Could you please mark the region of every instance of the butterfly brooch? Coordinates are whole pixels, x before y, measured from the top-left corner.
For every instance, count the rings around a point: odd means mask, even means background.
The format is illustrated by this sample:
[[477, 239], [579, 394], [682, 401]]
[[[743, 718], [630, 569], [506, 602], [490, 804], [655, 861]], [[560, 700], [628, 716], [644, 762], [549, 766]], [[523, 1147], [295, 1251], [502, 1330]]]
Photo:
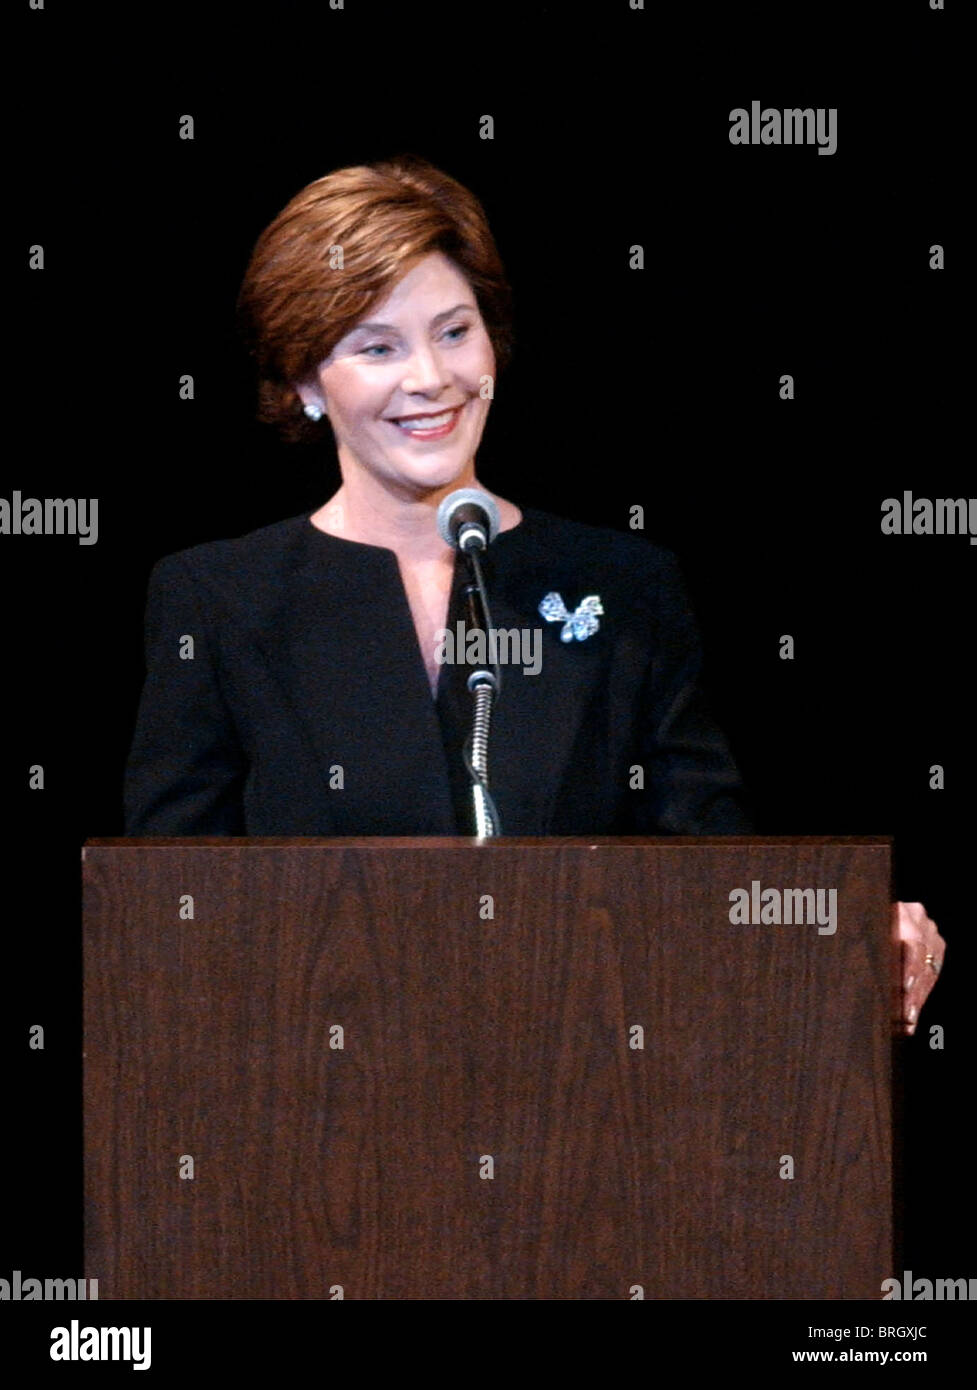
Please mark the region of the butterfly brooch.
[[539, 606], [539, 612], [548, 621], [562, 621], [564, 625], [560, 634], [562, 642], [569, 642], [575, 639], [582, 641], [597, 631], [599, 627], [598, 615], [603, 615], [604, 611], [599, 596], [595, 595], [586, 596], [572, 613], [568, 611], [559, 593], [551, 592], [544, 597]]

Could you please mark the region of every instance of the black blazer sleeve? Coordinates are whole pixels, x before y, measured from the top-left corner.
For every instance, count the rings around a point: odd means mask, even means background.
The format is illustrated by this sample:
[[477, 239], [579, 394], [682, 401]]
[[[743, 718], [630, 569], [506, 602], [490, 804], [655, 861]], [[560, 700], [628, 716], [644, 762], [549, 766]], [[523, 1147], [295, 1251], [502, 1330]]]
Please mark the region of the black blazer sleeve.
[[642, 755], [650, 823], [642, 825], [639, 833], [699, 836], [753, 833], [752, 809], [724, 735], [712, 719], [702, 685], [703, 654], [700, 636], [678, 560], [670, 551], [660, 551], [662, 563], [655, 579], [656, 600], [653, 621], [653, 653], [642, 689]]
[[[145, 621], [146, 675], [124, 781], [125, 834], [131, 836], [160, 835], [244, 835], [242, 790], [248, 764], [220, 689], [218, 650], [206, 623], [190, 572], [181, 555], [170, 555], [157, 562], [150, 575]], [[193, 638], [193, 659], [181, 655], [181, 644]]]

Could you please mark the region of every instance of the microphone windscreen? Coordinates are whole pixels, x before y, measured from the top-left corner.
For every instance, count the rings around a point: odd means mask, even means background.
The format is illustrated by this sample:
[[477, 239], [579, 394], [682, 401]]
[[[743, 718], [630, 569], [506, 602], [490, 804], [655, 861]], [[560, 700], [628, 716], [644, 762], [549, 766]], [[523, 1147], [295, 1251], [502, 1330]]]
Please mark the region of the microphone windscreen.
[[444, 497], [438, 507], [437, 520], [439, 533], [448, 545], [454, 547], [456, 543], [457, 522], [456, 517], [460, 510], [467, 507], [477, 507], [484, 514], [488, 540], [491, 543], [499, 532], [500, 518], [498, 508], [493, 498], [483, 490], [474, 488], [460, 488]]

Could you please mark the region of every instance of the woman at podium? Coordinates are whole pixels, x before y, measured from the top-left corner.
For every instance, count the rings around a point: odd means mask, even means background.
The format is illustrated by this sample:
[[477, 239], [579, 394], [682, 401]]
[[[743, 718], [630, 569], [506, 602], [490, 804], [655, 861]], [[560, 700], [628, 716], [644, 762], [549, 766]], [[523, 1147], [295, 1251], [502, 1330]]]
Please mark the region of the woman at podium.
[[[259, 414], [288, 440], [317, 438], [336, 447], [342, 484], [318, 509], [236, 538], [198, 545], [158, 561], [150, 577], [146, 619], [146, 676], [124, 782], [127, 835], [351, 836], [473, 835], [473, 779], [464, 754], [472, 730], [471, 651], [474, 612], [468, 563], [437, 528], [439, 506], [461, 488], [488, 495], [493, 517], [481, 563], [493, 627], [508, 634], [505, 665], [492, 664], [501, 684], [492, 708], [487, 781], [504, 835], [745, 834], [753, 828], [741, 776], [702, 694], [700, 640], [676, 556], [634, 534], [572, 522], [488, 492], [477, 477], [476, 455], [511, 340], [510, 289], [482, 207], [472, 193], [425, 161], [406, 157], [334, 172], [302, 188], [259, 237], [242, 284], [238, 314], [259, 375]], [[925, 972], [914, 974], [916, 1011]]]

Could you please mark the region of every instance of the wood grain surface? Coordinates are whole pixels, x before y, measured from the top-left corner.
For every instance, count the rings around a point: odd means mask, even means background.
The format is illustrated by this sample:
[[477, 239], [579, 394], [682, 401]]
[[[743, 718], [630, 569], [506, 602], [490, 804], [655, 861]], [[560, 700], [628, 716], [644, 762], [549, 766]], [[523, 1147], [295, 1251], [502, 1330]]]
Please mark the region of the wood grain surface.
[[[892, 1269], [890, 1046], [890, 843], [886, 838], [594, 840], [92, 840], [83, 852], [86, 1276], [99, 1278], [100, 1298], [171, 1299], [875, 1299]], [[837, 931], [821, 935], [816, 925], [731, 925], [728, 893], [756, 881], [764, 887], [837, 889]], [[182, 1156], [193, 1157], [194, 1177], [180, 1177]], [[185, 894], [193, 896], [193, 920], [180, 917]], [[635, 1024], [644, 1030], [644, 1048], [629, 1046]]]

